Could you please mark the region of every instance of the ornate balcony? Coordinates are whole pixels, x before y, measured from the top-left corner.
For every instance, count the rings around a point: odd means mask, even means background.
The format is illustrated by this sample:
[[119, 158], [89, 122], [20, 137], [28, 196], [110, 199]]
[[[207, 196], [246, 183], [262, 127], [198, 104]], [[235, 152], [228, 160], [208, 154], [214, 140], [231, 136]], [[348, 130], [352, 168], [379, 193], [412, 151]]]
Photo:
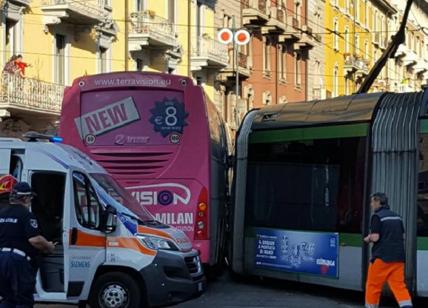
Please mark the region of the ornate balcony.
[[316, 46], [316, 41], [312, 34], [312, 29], [306, 25], [303, 25], [301, 31], [302, 31], [300, 39], [296, 42], [294, 43], [294, 47], [295, 49], [299, 49], [306, 50], [311, 49]]
[[262, 26], [262, 34], [281, 34], [285, 31], [286, 31], [287, 26], [285, 20], [285, 15], [284, 10], [278, 7], [271, 7], [270, 10], [270, 17], [266, 24]]
[[138, 51], [146, 46], [169, 49], [178, 46], [177, 34], [172, 23], [166, 19], [155, 15], [155, 12], [151, 11], [146, 11], [142, 12], [131, 13], [131, 26], [132, 24], [131, 32], [129, 36], [129, 47], [130, 51]]
[[194, 41], [196, 45], [192, 51], [192, 56], [191, 60], [192, 70], [195, 71], [205, 68], [221, 69], [227, 67], [229, 61], [228, 52], [228, 47], [225, 45], [205, 35], [204, 35]]
[[31, 117], [35, 117], [43, 119], [53, 119], [58, 117], [60, 113], [64, 89], [64, 86], [34, 79], [29, 78], [25, 78], [5, 73], [0, 78], [0, 117], [4, 117], [9, 116], [13, 113], [23, 115], [31, 115]]
[[[245, 79], [249, 77], [250, 75], [250, 71], [249, 62], [248, 64], [249, 57], [245, 54], [239, 52], [238, 55], [239, 76], [241, 79]], [[232, 81], [234, 84], [235, 80], [235, 71], [233, 65], [234, 64], [230, 61], [229, 65], [220, 72], [218, 76], [218, 80], [225, 82]], [[233, 59], [233, 50], [230, 50], [229, 55], [229, 59]]]
[[83, 25], [95, 25], [108, 21], [110, 13], [107, 9], [96, 0], [81, 1], [69, 0], [43, 0], [41, 8], [42, 12], [46, 14], [43, 18], [45, 25], [52, 25], [61, 23], [63, 20], [72, 23]]
[[[289, 16], [286, 16], [286, 28], [284, 32], [284, 33], [279, 36], [279, 41], [281, 42], [285, 42], [289, 41], [294, 42], [300, 40], [302, 37], [302, 32], [300, 28], [299, 20], [291, 15], [287, 15]], [[296, 49], [299, 49], [299, 45], [298, 48]]]
[[414, 71], [417, 75], [418, 74], [424, 73], [428, 71], [428, 60], [424, 59], [419, 59], [414, 67]]
[[345, 54], [345, 58], [344, 69], [346, 74], [351, 74], [355, 73], [357, 78], [359, 78], [363, 77], [368, 74], [369, 68], [368, 61], [359, 57], [355, 55]]
[[267, 9], [267, 0], [247, 0], [243, 2], [242, 19], [243, 25], [248, 25], [259, 26], [265, 24], [269, 19], [269, 13]]
[[[25, 6], [29, 6], [31, 1], [32, 0], [8, 0], [8, 2], [17, 4], [18, 5]], [[0, 5], [3, 2], [5, 1], [0, 1]]]
[[400, 44], [395, 54], [395, 58], [400, 58], [406, 56], [409, 51], [405, 44]]
[[419, 59], [418, 55], [413, 51], [412, 50], [408, 50], [407, 54], [402, 58], [403, 62], [405, 66], [413, 66], [417, 64], [417, 62]]

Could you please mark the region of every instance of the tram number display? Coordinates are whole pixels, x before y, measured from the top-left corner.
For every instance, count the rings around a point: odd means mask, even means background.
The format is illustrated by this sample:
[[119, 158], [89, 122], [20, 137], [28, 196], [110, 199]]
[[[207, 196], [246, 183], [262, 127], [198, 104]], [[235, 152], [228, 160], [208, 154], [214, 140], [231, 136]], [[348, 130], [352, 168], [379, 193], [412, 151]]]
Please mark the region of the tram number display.
[[316, 275], [334, 278], [338, 278], [338, 273], [339, 237], [338, 233], [317, 232], [295, 231], [291, 231], [274, 229], [256, 228], [256, 254], [255, 259], [257, 267], [290, 272], [311, 274]]

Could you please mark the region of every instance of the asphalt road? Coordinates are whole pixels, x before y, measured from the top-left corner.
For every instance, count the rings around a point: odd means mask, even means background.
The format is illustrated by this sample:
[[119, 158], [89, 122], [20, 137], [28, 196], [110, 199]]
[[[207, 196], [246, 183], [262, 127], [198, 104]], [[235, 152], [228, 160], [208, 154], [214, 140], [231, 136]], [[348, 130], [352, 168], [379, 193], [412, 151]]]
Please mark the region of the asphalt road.
[[[195, 299], [171, 307], [186, 308], [202, 308], [214, 307], [237, 308], [243, 307], [250, 308], [275, 307], [298, 308], [350, 308], [363, 307], [363, 294], [359, 292], [346, 291], [329, 288], [275, 280], [263, 280], [256, 278], [236, 281], [231, 279], [228, 274], [226, 274], [210, 282], [205, 293]], [[398, 307], [392, 299], [383, 299], [382, 308]], [[50, 308], [69, 308], [74, 306], [58, 305], [36, 305], [37, 308], [47, 307]], [[418, 301], [414, 306], [424, 308], [428, 307], [428, 301]]]

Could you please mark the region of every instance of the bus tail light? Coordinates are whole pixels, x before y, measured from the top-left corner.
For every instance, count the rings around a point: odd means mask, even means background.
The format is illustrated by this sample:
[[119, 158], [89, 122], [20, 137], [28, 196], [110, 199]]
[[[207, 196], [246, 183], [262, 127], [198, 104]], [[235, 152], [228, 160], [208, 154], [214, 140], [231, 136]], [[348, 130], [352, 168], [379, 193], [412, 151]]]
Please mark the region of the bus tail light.
[[195, 229], [194, 233], [195, 231], [194, 238], [197, 240], [207, 240], [208, 238], [208, 192], [206, 188], [203, 188], [199, 196], [198, 201], [196, 212]]

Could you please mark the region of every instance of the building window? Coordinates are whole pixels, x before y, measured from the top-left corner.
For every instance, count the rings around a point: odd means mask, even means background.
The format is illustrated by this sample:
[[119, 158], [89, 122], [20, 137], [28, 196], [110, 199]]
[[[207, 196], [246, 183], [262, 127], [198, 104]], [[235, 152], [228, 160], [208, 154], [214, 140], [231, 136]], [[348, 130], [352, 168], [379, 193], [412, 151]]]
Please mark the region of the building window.
[[359, 0], [355, 0], [355, 17], [357, 22], [360, 22], [360, 2]]
[[301, 15], [302, 17], [301, 6], [302, 8], [300, 1], [296, 1], [295, 4], [295, 18], [297, 19], [299, 27], [300, 27], [302, 23], [301, 22]]
[[55, 79], [56, 83], [64, 85], [66, 81], [65, 75], [66, 63], [65, 51], [66, 45], [66, 39], [64, 35], [56, 34], [55, 37]]
[[360, 44], [360, 36], [361, 35], [357, 34], [355, 36], [355, 47], [357, 55], [359, 52], [360, 54], [361, 49]]
[[232, 17], [230, 15], [224, 14], [223, 19], [223, 28], [231, 28], [232, 26]]
[[99, 0], [99, 4], [103, 6], [106, 6], [111, 7], [111, 0]]
[[108, 70], [107, 60], [108, 61], [107, 57], [108, 49], [106, 48], [100, 47], [99, 50], [99, 73], [106, 73]]
[[264, 43], [263, 50], [263, 68], [264, 72], [269, 74], [270, 72], [271, 65], [270, 64], [270, 45], [268, 37], [267, 36], [264, 40], [263, 45]]
[[168, 20], [173, 26], [175, 23], [175, 0], [167, 0], [168, 2]]
[[295, 81], [296, 87], [300, 88], [301, 86], [302, 75], [301, 74], [301, 54], [299, 53], [295, 53]]
[[278, 78], [283, 81], [287, 80], [286, 79], [286, 70], [285, 61], [286, 63], [285, 54], [286, 56], [285, 49], [286, 48], [285, 46], [282, 46], [278, 47]]
[[[378, 11], [377, 13], [376, 9], [373, 15], [373, 27], [372, 29], [373, 31], [377, 31], [378, 30], [377, 25]], [[375, 33], [372, 34], [375, 35]]]
[[336, 19], [334, 20], [333, 33], [333, 45], [335, 50], [338, 51], [339, 49], [339, 38], [338, 34], [339, 28], [338, 20]]
[[196, 20], [196, 34], [198, 38], [203, 34], [204, 34], [205, 28], [205, 8], [207, 7], [198, 0], [197, 3], [197, 8], [195, 16]]
[[338, 68], [337, 64], [334, 68], [333, 77], [333, 97], [337, 97], [338, 95], [338, 82], [339, 84], [338, 75]]
[[350, 51], [350, 44], [349, 29], [347, 25], [344, 32], [345, 46], [345, 53], [349, 53]]
[[136, 10], [139, 12], [144, 11], [145, 7], [144, 9], [145, 4], [144, 1], [146, 0], [136, 0]]
[[11, 57], [10, 56], [18, 54], [20, 52], [19, 47], [20, 34], [19, 27], [19, 22], [10, 19], [6, 19], [5, 36], [5, 50], [7, 58]]
[[271, 91], [265, 91], [265, 93], [264, 91], [262, 96], [263, 102], [263, 104], [267, 105], [271, 105], [272, 103], [272, 96], [270, 92]]
[[368, 28], [369, 12], [369, 5], [368, 0], [365, 0], [365, 7], [364, 22], [365, 27]]

